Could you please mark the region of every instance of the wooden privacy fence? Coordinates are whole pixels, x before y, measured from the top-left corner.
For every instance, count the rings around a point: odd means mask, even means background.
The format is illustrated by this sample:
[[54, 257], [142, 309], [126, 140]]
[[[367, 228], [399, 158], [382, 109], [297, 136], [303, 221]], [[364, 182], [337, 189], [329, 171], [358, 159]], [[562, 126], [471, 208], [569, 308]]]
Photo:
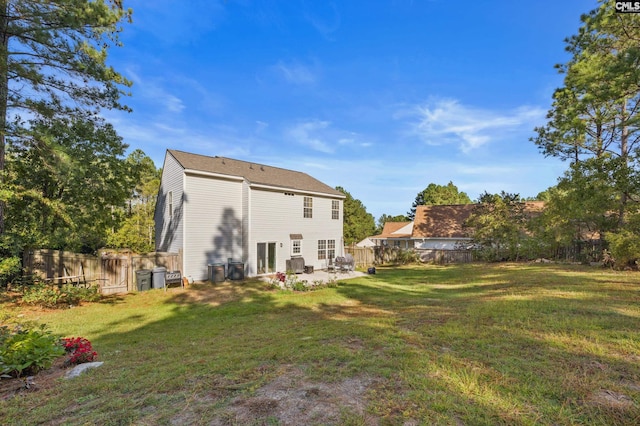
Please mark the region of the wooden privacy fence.
[[[373, 265], [396, 263], [402, 250], [408, 250], [394, 247], [383, 246], [365, 247], [345, 246], [345, 252], [353, 256], [357, 267], [367, 267]], [[473, 252], [468, 250], [453, 250], [431, 249], [408, 249], [417, 253], [422, 263], [435, 263], [439, 264], [458, 263], [468, 263], [473, 261]]]
[[375, 264], [375, 256], [373, 248], [369, 247], [362, 247], [353, 246], [344, 248], [345, 254], [351, 254], [353, 257], [355, 262], [355, 266], [365, 268]]
[[420, 249], [416, 250], [422, 262], [427, 263], [445, 264], [454, 263], [469, 263], [473, 261], [473, 252], [469, 250], [453, 250], [431, 249]]
[[178, 253], [156, 252], [142, 255], [133, 253], [111, 252], [105, 251], [96, 256], [56, 250], [39, 249], [26, 251], [23, 257], [23, 266], [27, 274], [34, 274], [46, 280], [59, 283], [91, 283], [99, 286], [102, 294], [120, 293], [136, 290], [135, 272], [144, 269], [152, 269], [156, 267], [165, 267], [167, 271], [177, 271], [182, 270], [182, 256]]

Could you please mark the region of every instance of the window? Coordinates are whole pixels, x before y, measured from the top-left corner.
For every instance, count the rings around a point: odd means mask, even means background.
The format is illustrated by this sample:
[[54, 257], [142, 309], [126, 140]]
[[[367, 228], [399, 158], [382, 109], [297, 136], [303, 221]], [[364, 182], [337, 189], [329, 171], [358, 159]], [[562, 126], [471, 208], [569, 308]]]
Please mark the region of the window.
[[339, 216], [340, 202], [336, 200], [332, 200], [332, 219], [338, 220], [339, 218]]
[[318, 260], [323, 260], [327, 258], [327, 254], [326, 247], [327, 249], [327, 244], [326, 240], [318, 240]]
[[312, 197], [304, 197], [304, 206], [303, 217], [306, 218], [312, 218], [313, 202], [313, 201]]
[[173, 195], [172, 191], [169, 191], [168, 194], [168, 214], [170, 218], [173, 216]]
[[334, 259], [336, 254], [335, 253], [335, 240], [318, 240], [318, 260], [330, 259]]
[[291, 252], [292, 256], [299, 255], [301, 254], [301, 245], [302, 241], [300, 240], [292, 240], [291, 243]]

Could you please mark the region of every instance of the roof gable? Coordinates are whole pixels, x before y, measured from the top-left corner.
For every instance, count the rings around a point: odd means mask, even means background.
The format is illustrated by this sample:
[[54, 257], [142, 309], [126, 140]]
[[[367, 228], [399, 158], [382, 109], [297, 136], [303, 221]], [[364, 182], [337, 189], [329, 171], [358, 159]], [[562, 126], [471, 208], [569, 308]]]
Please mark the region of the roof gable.
[[303, 191], [321, 193], [344, 198], [344, 194], [305, 173], [291, 170], [217, 156], [213, 157], [174, 150], [167, 150], [167, 153], [173, 156], [185, 170], [190, 170], [244, 178], [251, 184], [256, 184]]
[[417, 206], [415, 216], [412, 238], [465, 238], [470, 237], [463, 227], [464, 223], [470, 216], [476, 204], [458, 204], [456, 205], [427, 205]]
[[413, 222], [384, 222], [382, 233], [378, 235], [370, 237], [371, 238], [379, 239], [390, 238], [402, 238], [411, 237]]

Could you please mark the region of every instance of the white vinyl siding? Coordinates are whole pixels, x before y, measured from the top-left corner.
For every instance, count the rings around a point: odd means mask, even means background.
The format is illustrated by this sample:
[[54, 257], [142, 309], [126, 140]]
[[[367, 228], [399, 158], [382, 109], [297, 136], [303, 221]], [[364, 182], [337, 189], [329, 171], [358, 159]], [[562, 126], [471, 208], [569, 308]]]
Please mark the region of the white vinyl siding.
[[229, 257], [236, 261], [243, 261], [242, 198], [242, 182], [197, 175], [186, 175], [185, 190], [185, 233], [188, 237], [188, 244], [184, 246], [183, 262], [184, 274], [191, 277], [195, 280], [206, 280], [209, 263], [227, 263]]
[[[304, 218], [300, 212], [303, 207], [305, 194], [275, 191], [252, 188], [251, 193], [250, 225], [251, 230], [249, 247], [256, 247], [258, 242], [267, 241], [276, 241], [276, 271], [286, 271], [286, 260], [291, 258], [292, 248], [291, 234], [302, 234], [301, 255], [305, 260], [305, 265], [312, 265], [317, 269], [326, 268], [326, 262], [318, 260], [317, 240], [335, 240], [337, 245], [342, 244], [342, 220], [331, 220], [332, 199], [328, 197], [313, 196], [313, 208], [316, 212], [313, 218]], [[255, 271], [257, 267], [254, 260], [255, 256], [249, 256], [250, 269]]]
[[[177, 253], [183, 247], [183, 219], [182, 215], [183, 209], [183, 168], [175, 159], [172, 155], [167, 154], [164, 161], [162, 178], [157, 201], [154, 217], [156, 225], [156, 251], [174, 252]], [[171, 216], [169, 213], [168, 198], [171, 193], [172, 205], [172, 211]]]

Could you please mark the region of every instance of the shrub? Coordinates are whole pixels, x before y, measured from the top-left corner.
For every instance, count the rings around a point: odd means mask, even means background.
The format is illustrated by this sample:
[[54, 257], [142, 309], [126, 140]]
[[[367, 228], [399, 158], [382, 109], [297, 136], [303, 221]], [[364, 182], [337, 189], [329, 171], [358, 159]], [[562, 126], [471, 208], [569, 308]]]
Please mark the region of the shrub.
[[98, 292], [97, 287], [82, 288], [67, 284], [60, 287], [56, 285], [52, 285], [41, 283], [37, 283], [33, 285], [24, 287], [22, 298], [23, 303], [50, 308], [69, 307], [78, 304], [83, 301], [95, 301], [99, 300], [101, 296]]
[[607, 236], [612, 256], [620, 266], [631, 266], [636, 267], [637, 263], [640, 259], [640, 239], [637, 234], [629, 230], [622, 230], [616, 233], [608, 233]]
[[63, 355], [66, 351], [60, 344], [59, 339], [46, 330], [46, 325], [34, 326], [18, 324], [13, 326], [5, 325], [0, 326], [0, 376], [5, 377], [19, 377], [24, 374], [29, 375], [36, 374], [39, 370], [49, 368], [55, 359]]
[[20, 258], [16, 256], [7, 257], [0, 260], [0, 287], [6, 287], [10, 283], [20, 276], [21, 272], [21, 262]]
[[401, 250], [397, 253], [396, 262], [403, 265], [420, 262], [420, 256], [416, 251], [412, 250]]

